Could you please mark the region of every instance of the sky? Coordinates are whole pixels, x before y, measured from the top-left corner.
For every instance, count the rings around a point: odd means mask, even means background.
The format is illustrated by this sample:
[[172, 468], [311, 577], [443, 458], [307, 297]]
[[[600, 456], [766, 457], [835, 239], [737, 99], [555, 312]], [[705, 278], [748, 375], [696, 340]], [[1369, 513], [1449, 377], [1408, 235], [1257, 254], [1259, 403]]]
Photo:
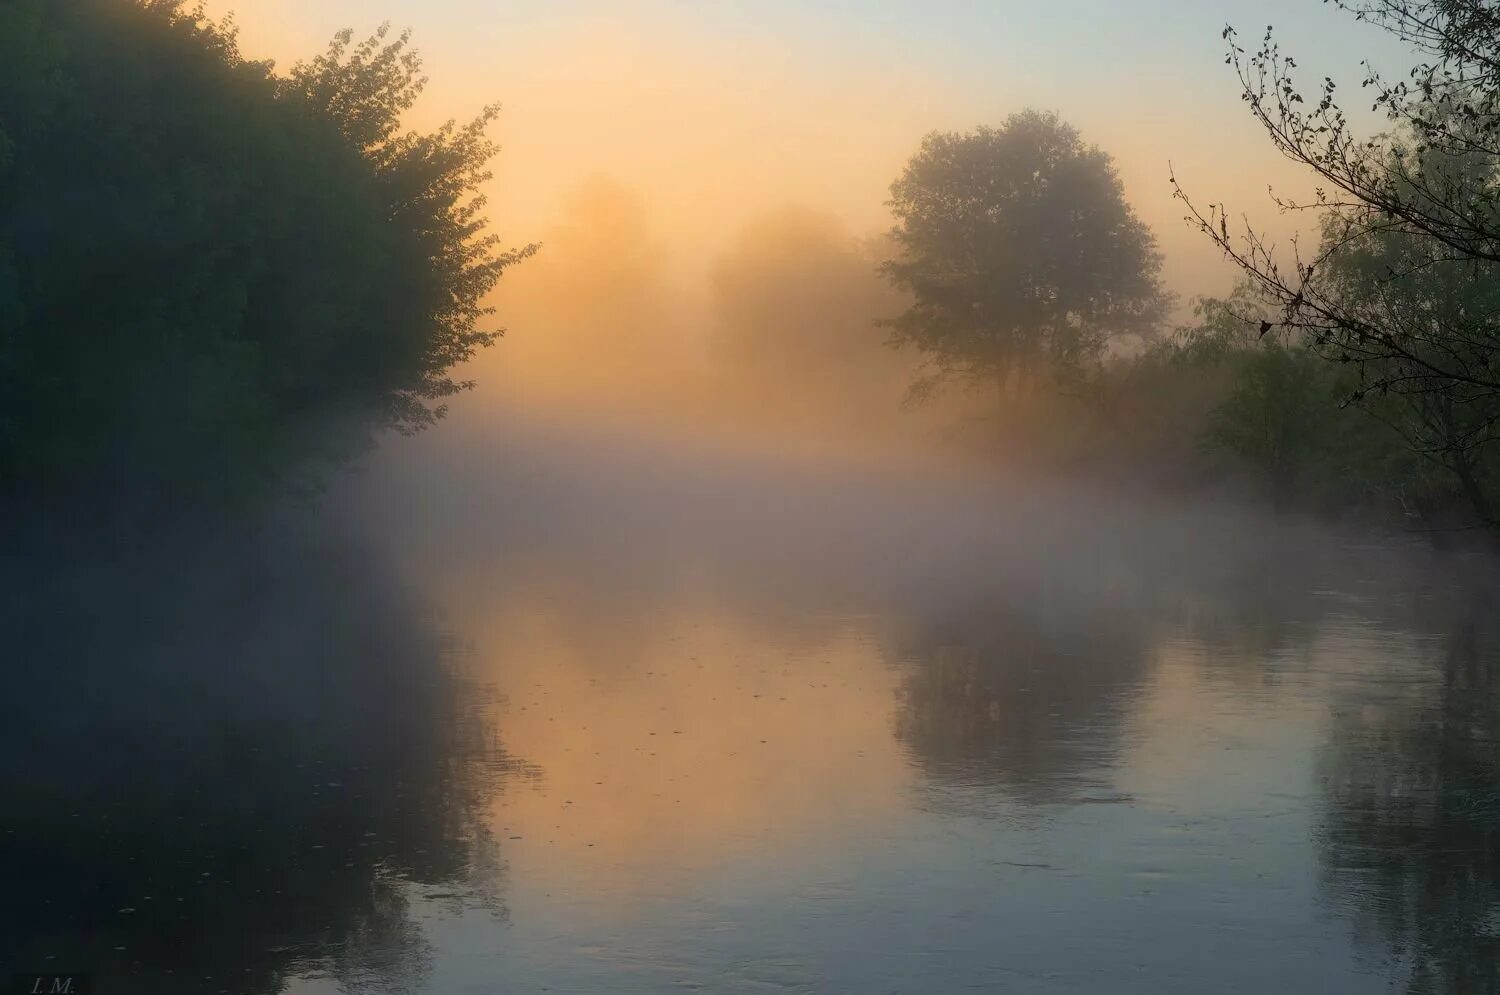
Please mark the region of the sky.
[[690, 279], [757, 217], [791, 203], [833, 213], [858, 234], [875, 234], [890, 225], [884, 204], [890, 184], [926, 132], [996, 124], [1026, 106], [1055, 110], [1115, 158], [1130, 201], [1159, 237], [1168, 285], [1183, 297], [1228, 291], [1232, 272], [1185, 223], [1168, 181], [1170, 163], [1195, 198], [1223, 202], [1273, 231], [1285, 229], [1266, 193], [1308, 191], [1311, 181], [1278, 158], [1247, 113], [1223, 56], [1222, 29], [1233, 22], [1251, 41], [1272, 24], [1313, 81], [1330, 74], [1357, 91], [1362, 57], [1399, 68], [1411, 62], [1386, 36], [1317, 0], [564, 0], [527, 4], [497, 0], [208, 0], [212, 16], [234, 11], [246, 55], [288, 64], [319, 51], [341, 27], [366, 33], [385, 21], [412, 31], [432, 82], [412, 121], [419, 126], [470, 116], [492, 100], [505, 107], [495, 134], [504, 147], [490, 195], [494, 228], [512, 245], [543, 239], [571, 191], [590, 178], [607, 177], [639, 195], [677, 270]]

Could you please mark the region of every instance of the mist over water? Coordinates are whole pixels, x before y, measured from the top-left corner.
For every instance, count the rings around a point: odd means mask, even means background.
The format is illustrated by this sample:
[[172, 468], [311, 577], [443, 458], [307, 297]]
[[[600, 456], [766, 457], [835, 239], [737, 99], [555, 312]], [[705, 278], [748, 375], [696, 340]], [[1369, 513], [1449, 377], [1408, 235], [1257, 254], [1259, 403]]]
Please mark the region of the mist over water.
[[901, 402], [916, 363], [882, 345], [872, 322], [893, 307], [865, 245], [825, 217], [792, 208], [768, 217], [710, 270], [698, 302], [658, 272], [629, 194], [603, 183], [580, 193], [582, 220], [509, 300], [518, 332], [473, 365], [477, 384], [432, 431], [391, 439], [320, 498], [250, 526], [122, 549], [6, 560], [4, 618], [25, 669], [5, 707], [3, 786], [22, 818], [8, 825], [7, 878], [38, 901], [11, 905], [1, 929], [7, 962], [90, 970], [120, 992], [790, 991], [794, 992], [1105, 991], [1466, 991], [1493, 988], [1497, 809], [1494, 582], [1484, 561], [1436, 554], [1416, 536], [1376, 537], [1197, 493], [1167, 497], [1129, 476], [1045, 473], [1028, 460], [993, 458], [1006, 413], [961, 393], [912, 410]]
[[[933, 360], [889, 345], [891, 319], [913, 303], [879, 268], [893, 254], [870, 180], [878, 153], [898, 162], [931, 113], [915, 90], [868, 131], [808, 142], [827, 120], [861, 121], [877, 68], [807, 65], [751, 113], [730, 114], [763, 66], [727, 65], [718, 97], [699, 78], [716, 51], [660, 39], [578, 41], [560, 34], [584, 83], [549, 98], [569, 142], [604, 143], [593, 116], [620, 111], [608, 135], [637, 159], [634, 179], [595, 174], [529, 215], [544, 251], [508, 269], [491, 302], [508, 335], [454, 374], [475, 383], [429, 431], [390, 437], [315, 497], [95, 547], [49, 548], [50, 531], [0, 553], [0, 619], [16, 664], [0, 707], [0, 871], [14, 899], [0, 906], [0, 964], [92, 975], [99, 993], [767, 993], [1500, 991], [1500, 579], [1488, 554], [1434, 551], [1430, 534], [1275, 512], [1255, 467], [1205, 470], [1191, 458], [1235, 387], [1224, 366], [1107, 364], [1148, 350], [1147, 333], [1099, 345], [1097, 382], [978, 376], [923, 397]], [[578, 110], [636, 52], [687, 52], [630, 83], [672, 94], [624, 113], [627, 93]], [[804, 91], [826, 96], [755, 156], [740, 137]], [[1183, 292], [1219, 279], [1218, 264], [1176, 249], [1166, 271]], [[659, 119], [709, 150], [655, 152], [636, 132]], [[257, 29], [314, 20], [320, 6], [278, 3]], [[563, 151], [523, 161], [533, 176], [582, 165]], [[1131, 193], [1155, 154], [1125, 149]], [[1217, 334], [1208, 316], [1196, 345], [1261, 349]], [[1152, 221], [1179, 210], [1164, 187], [1149, 202]], [[1130, 124], [1137, 147], [1158, 126]]]
[[[8, 958], [87, 965], [121, 991], [955, 991], [995, 985], [1022, 991], [1358, 991], [1411, 981], [1415, 990], [1480, 990], [1495, 981], [1491, 944], [1496, 639], [1480, 570], [1411, 542], [1358, 540], [1258, 512], [1136, 497], [860, 447], [781, 452], [688, 423], [473, 404], [431, 434], [389, 442], [360, 474], [240, 543], [194, 544], [7, 577], [9, 620], [31, 675], [7, 708], [7, 796], [47, 818], [12, 825], [8, 879], [49, 895], [6, 922]], [[37, 792], [67, 784], [67, 801]]]
[[[526, 786], [497, 796], [486, 812], [508, 860], [508, 926], [495, 932], [465, 914], [432, 922], [436, 991], [496, 978], [525, 990], [949, 991], [998, 983], [1036, 991], [1359, 991], [1412, 978], [1416, 991], [1491, 977], [1484, 918], [1453, 918], [1446, 910], [1492, 908], [1487, 842], [1495, 798], [1490, 760], [1496, 716], [1489, 693], [1498, 645], [1475, 585], [1484, 568], [1436, 556], [1415, 541], [1372, 542], [1254, 511], [1091, 490], [941, 459], [775, 451], [684, 425], [574, 417], [518, 408], [502, 419], [465, 415], [419, 443], [391, 446], [350, 495], [373, 542], [433, 597], [501, 702], [492, 714], [502, 742], [536, 771]], [[476, 953], [479, 935], [504, 955]]]

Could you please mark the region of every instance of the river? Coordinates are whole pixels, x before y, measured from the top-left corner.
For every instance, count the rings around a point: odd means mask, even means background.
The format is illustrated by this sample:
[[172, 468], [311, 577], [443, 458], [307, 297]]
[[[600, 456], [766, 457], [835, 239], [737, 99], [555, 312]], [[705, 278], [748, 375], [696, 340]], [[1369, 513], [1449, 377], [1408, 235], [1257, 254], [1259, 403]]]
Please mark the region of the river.
[[738, 455], [616, 432], [521, 428], [482, 445], [460, 431], [402, 443], [320, 505], [261, 532], [65, 565], [9, 565], [4, 613], [19, 678], [4, 710], [6, 907], [0, 960], [19, 971], [88, 973], [98, 993], [595, 992], [1474, 992], [1500, 990], [1500, 624], [1486, 572], [1407, 541], [1373, 540], [1253, 515], [926, 469]]

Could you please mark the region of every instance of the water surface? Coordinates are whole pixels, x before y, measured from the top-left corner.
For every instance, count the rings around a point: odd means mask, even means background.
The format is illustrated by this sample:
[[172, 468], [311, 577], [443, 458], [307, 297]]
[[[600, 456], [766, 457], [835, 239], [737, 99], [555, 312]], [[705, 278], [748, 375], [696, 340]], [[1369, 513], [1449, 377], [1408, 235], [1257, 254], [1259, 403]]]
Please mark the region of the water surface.
[[1309, 527], [993, 481], [737, 459], [597, 437], [511, 444], [484, 460], [462, 459], [463, 439], [406, 450], [356, 488], [363, 532], [329, 540], [333, 514], [205, 552], [116, 557], [88, 571], [11, 569], [6, 618], [26, 667], [5, 724], [7, 910], [0, 950], [16, 970], [91, 970], [99, 992], [1109, 992], [1500, 991], [1500, 710], [1494, 689], [1500, 646], [1489, 585], [1406, 543], [1343, 539]]

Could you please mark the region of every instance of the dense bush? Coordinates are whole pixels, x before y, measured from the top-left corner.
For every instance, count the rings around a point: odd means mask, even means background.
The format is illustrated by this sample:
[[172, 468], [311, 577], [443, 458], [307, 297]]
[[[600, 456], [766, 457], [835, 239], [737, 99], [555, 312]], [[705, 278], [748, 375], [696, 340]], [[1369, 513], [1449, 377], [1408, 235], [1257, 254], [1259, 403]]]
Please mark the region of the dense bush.
[[432, 403], [462, 387], [446, 372], [488, 341], [480, 300], [516, 253], [503, 253], [484, 231], [475, 190], [495, 149], [485, 134], [493, 108], [472, 124], [425, 135], [402, 133], [398, 120], [421, 91], [420, 66], [405, 39], [379, 35], [355, 47], [342, 35], [323, 56], [281, 75], [239, 55], [233, 34], [183, 10], [179, 0], [7, 0], [0, 4], [0, 493], [6, 501], [139, 521], [259, 491], [291, 473], [346, 455], [381, 427], [415, 430], [441, 412]]
[[1348, 403], [1359, 386], [1355, 369], [1328, 361], [1314, 345], [1288, 332], [1260, 333], [1260, 302], [1244, 288], [1228, 300], [1199, 300], [1191, 322], [1137, 352], [1106, 357], [1075, 390], [1040, 392], [996, 408], [992, 425], [1003, 460], [1095, 481], [1129, 482], [1157, 489], [1246, 498], [1289, 511], [1365, 520], [1412, 529], [1464, 527], [1473, 523], [1465, 494], [1441, 461], [1413, 446], [1401, 429], [1408, 416], [1405, 399], [1395, 395]]

